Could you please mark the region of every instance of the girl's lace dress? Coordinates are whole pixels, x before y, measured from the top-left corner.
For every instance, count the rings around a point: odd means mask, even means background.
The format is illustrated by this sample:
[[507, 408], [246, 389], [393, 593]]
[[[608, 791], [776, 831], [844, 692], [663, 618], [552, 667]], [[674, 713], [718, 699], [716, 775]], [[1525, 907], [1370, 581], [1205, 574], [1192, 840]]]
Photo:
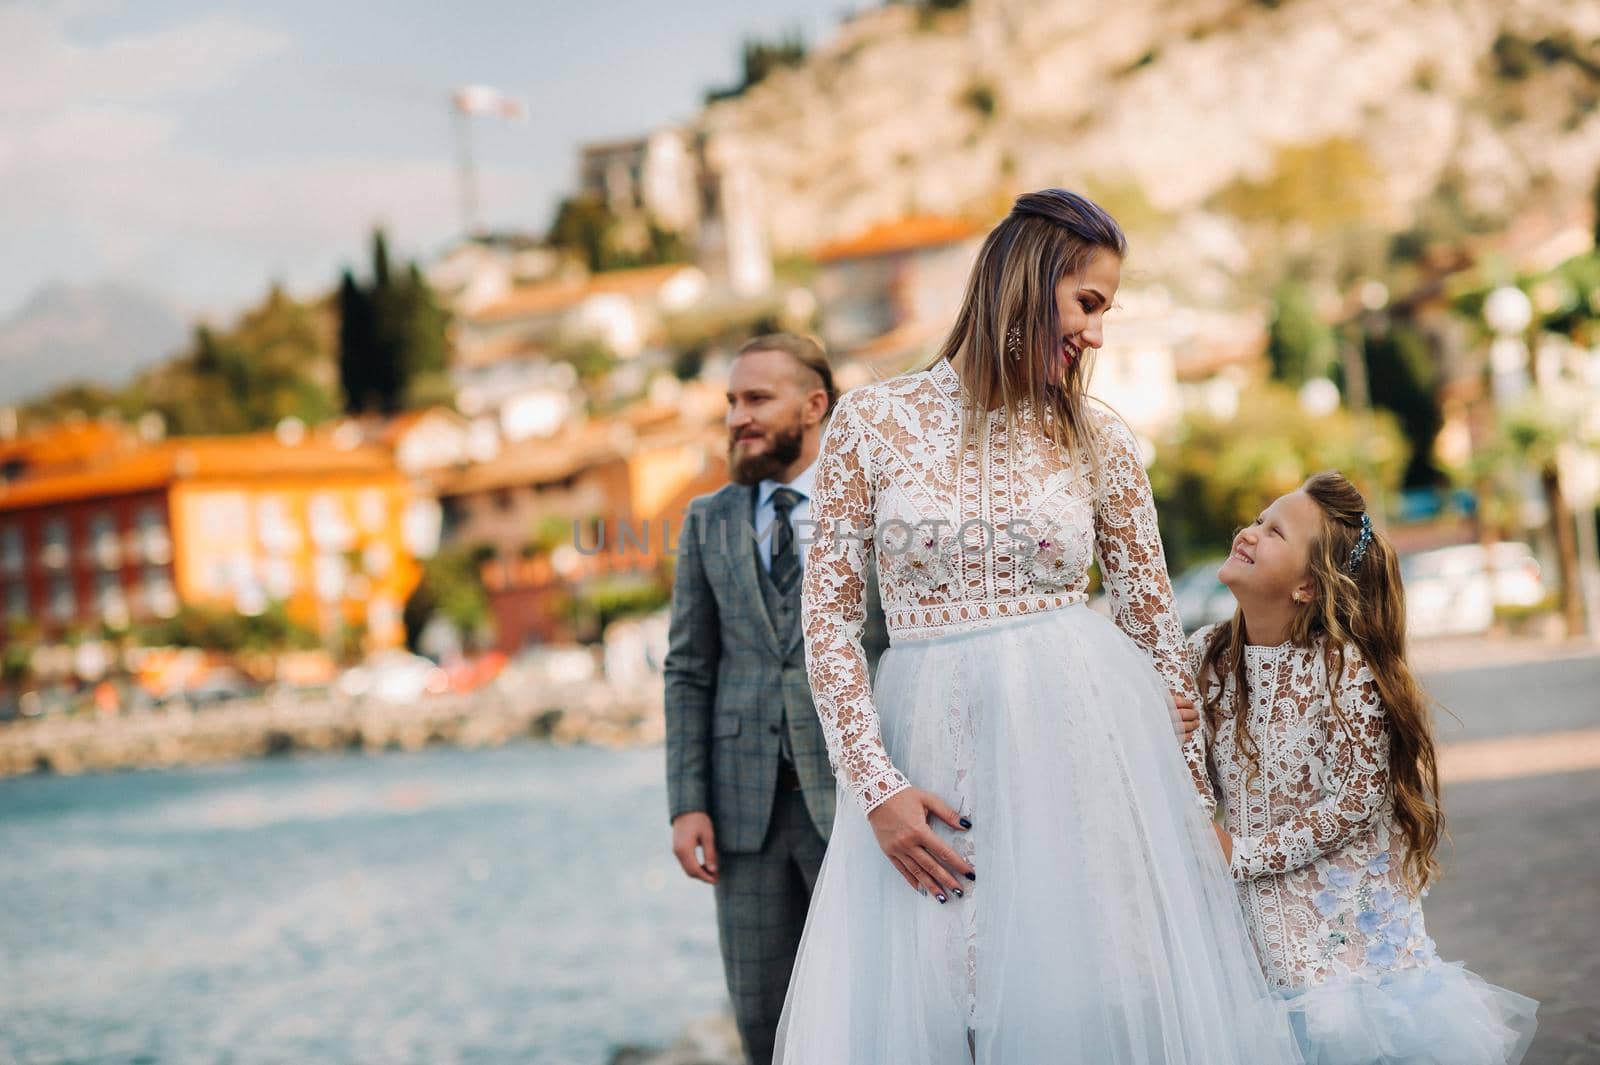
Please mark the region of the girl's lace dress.
[[[1346, 649], [1341, 668], [1322, 641], [1314, 646], [1245, 647], [1249, 733], [1259, 753], [1253, 769], [1232, 720], [1225, 715], [1210, 745], [1209, 760], [1235, 847], [1231, 869], [1262, 965], [1273, 987], [1289, 1000], [1308, 1061], [1323, 1063], [1405, 1063], [1409, 1065], [1486, 1065], [1519, 1061], [1532, 1038], [1536, 1002], [1486, 983], [1460, 966], [1443, 963], [1426, 931], [1420, 901], [1407, 887], [1401, 870], [1406, 851], [1389, 802], [1389, 737], [1375, 679], [1354, 649]], [[1210, 696], [1231, 706], [1236, 682], [1207, 675], [1200, 679]], [[1211, 626], [1191, 637], [1192, 662], [1197, 669]], [[1339, 669], [1330, 690], [1329, 669]]]

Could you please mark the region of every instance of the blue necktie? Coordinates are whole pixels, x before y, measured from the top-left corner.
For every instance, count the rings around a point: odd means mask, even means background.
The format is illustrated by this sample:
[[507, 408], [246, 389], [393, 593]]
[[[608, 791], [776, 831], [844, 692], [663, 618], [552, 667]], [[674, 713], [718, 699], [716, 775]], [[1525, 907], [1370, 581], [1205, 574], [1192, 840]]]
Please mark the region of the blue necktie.
[[788, 594], [793, 588], [800, 574], [800, 562], [796, 548], [794, 530], [790, 516], [793, 509], [804, 497], [799, 492], [787, 487], [779, 487], [770, 497], [775, 513], [770, 568], [770, 577], [779, 593]]

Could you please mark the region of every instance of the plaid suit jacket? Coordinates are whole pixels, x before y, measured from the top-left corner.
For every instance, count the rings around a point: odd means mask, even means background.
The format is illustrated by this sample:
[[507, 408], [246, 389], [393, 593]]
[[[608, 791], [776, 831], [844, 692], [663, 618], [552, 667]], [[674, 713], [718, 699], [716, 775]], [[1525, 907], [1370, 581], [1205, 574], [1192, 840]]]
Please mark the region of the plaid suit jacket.
[[[668, 651], [664, 664], [667, 773], [669, 816], [705, 810], [712, 820], [720, 853], [758, 852], [766, 835], [775, 793], [781, 732], [786, 725], [808, 812], [824, 839], [830, 834], [835, 811], [836, 785], [809, 687], [800, 626], [782, 647], [764, 605], [753, 538], [753, 487], [731, 484], [690, 502], [678, 541]], [[888, 640], [874, 572], [867, 573], [863, 646], [872, 672]]]

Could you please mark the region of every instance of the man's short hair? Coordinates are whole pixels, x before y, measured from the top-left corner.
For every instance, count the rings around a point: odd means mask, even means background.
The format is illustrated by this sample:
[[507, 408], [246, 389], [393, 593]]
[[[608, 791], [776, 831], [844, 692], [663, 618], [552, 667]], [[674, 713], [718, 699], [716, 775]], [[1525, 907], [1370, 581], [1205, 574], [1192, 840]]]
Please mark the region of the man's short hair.
[[813, 338], [796, 334], [779, 332], [757, 336], [744, 343], [738, 351], [736, 357], [759, 351], [778, 351], [788, 354], [803, 366], [818, 376], [827, 394], [829, 414], [838, 400], [838, 392], [834, 382], [832, 369], [822, 345]]

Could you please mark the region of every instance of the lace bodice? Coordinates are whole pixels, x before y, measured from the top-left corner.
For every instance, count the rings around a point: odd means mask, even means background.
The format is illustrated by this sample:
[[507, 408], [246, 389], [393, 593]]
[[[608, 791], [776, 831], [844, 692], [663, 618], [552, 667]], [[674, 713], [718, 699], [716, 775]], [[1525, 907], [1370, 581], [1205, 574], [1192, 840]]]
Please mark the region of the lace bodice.
[[[836, 775], [867, 813], [908, 784], [884, 750], [860, 641], [866, 555], [874, 552], [888, 631], [895, 642], [994, 625], [1011, 617], [1072, 605], [1086, 599], [1089, 567], [1097, 555], [1116, 624], [1148, 653], [1172, 691], [1191, 691], [1181, 629], [1175, 614], [1149, 486], [1135, 441], [1119, 419], [1095, 409], [1098, 473], [1088, 456], [1070, 456], [1034, 429], [1008, 430], [1003, 411], [991, 412], [964, 447], [961, 440], [962, 398], [959, 377], [946, 360], [931, 369], [853, 390], [840, 399], [823, 441], [818, 463], [802, 589], [802, 620], [809, 680]], [[1202, 802], [1210, 800], [1201, 749], [1191, 743], [1190, 762]]]
[[[1420, 903], [1407, 889], [1400, 869], [1406, 852], [1403, 839], [1392, 823], [1388, 768], [1389, 743], [1385, 713], [1373, 676], [1351, 647], [1331, 696], [1328, 683], [1329, 659], [1324, 646], [1247, 647], [1248, 728], [1258, 750], [1259, 769], [1250, 773], [1232, 717], [1225, 716], [1208, 743], [1210, 767], [1223, 804], [1225, 829], [1233, 836], [1232, 872], [1268, 979], [1281, 988], [1313, 986], [1341, 977], [1374, 977], [1438, 960], [1433, 941], [1426, 935]], [[1236, 680], [1221, 682], [1209, 674], [1198, 679], [1203, 693], [1230, 706]], [[1190, 637], [1191, 656], [1196, 669], [1212, 626]]]

